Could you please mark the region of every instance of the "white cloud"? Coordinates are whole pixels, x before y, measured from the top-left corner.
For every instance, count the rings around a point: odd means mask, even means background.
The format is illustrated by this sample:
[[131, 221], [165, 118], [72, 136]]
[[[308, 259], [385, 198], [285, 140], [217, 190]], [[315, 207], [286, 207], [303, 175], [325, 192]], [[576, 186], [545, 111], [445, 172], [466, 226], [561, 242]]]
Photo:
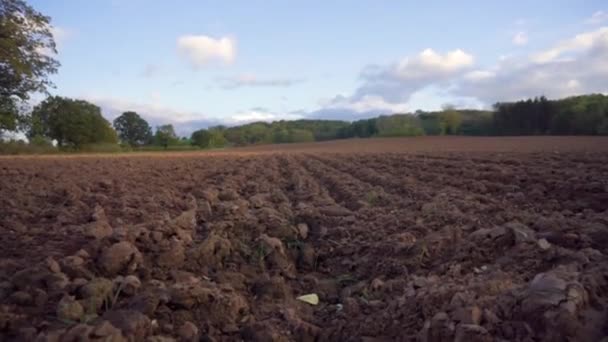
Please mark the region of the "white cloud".
[[602, 27], [595, 31], [588, 32], [577, 35], [573, 38], [561, 41], [551, 48], [532, 55], [532, 60], [537, 63], [545, 63], [557, 60], [558, 58], [568, 57], [569, 54], [584, 51], [592, 47], [592, 45], [598, 41], [598, 39], [603, 39], [608, 33], [608, 27]]
[[528, 36], [526, 32], [522, 31], [520, 31], [515, 34], [512, 39], [512, 43], [515, 45], [522, 46], [527, 44], [528, 42]]
[[245, 87], [288, 87], [304, 82], [300, 79], [278, 78], [260, 78], [253, 74], [243, 74], [238, 76], [230, 77], [226, 77], [218, 78], [217, 80], [221, 87], [225, 89], [233, 89]]
[[447, 52], [444, 56], [431, 49], [426, 49], [413, 58], [405, 58], [395, 65], [393, 71], [401, 80], [414, 80], [434, 78], [452, 74], [460, 71], [472, 65], [474, 61], [474, 57], [460, 49]]
[[496, 76], [495, 72], [487, 70], [475, 70], [465, 74], [464, 77], [467, 80], [476, 81], [491, 78]]
[[590, 18], [586, 20], [586, 23], [593, 25], [601, 24], [605, 22], [608, 22], [608, 12], [603, 11], [599, 10], [601, 11], [596, 11]]
[[160, 104], [160, 94], [154, 91], [149, 94], [149, 102], [145, 103], [122, 98], [91, 95], [86, 95], [78, 97], [96, 104], [104, 109], [104, 113], [110, 120], [126, 111], [134, 111], [146, 117], [147, 119], [159, 124], [164, 123], [176, 123], [204, 119], [209, 119], [209, 117], [202, 113], [178, 109]]
[[380, 114], [400, 113], [409, 111], [408, 101], [412, 95], [424, 88], [435, 85], [447, 85], [456, 77], [461, 75], [474, 65], [474, 57], [465, 51], [458, 49], [441, 54], [429, 48], [424, 50], [412, 57], [406, 57], [397, 62], [387, 65], [371, 65], [364, 68], [361, 73], [361, 85], [350, 95], [338, 95], [332, 98], [321, 101], [319, 109], [310, 113], [311, 117], [352, 120], [374, 116]]
[[395, 103], [387, 102], [383, 97], [376, 95], [366, 95], [361, 98], [356, 100], [342, 95], [338, 95], [332, 99], [321, 101], [321, 107], [325, 109], [339, 109], [352, 111], [356, 113], [363, 113], [373, 111], [383, 111], [388, 113], [395, 112], [403, 112], [407, 111], [407, 106], [402, 103]]
[[300, 113], [280, 113], [274, 112], [264, 108], [254, 108], [244, 111], [240, 111], [236, 113], [226, 120], [228, 124], [243, 124], [253, 122], [262, 121], [269, 122], [279, 120], [294, 120], [303, 118], [303, 115]]
[[239, 125], [259, 121], [294, 120], [305, 117], [306, 112], [277, 112], [264, 108], [259, 107], [238, 111], [232, 114], [220, 117], [207, 115], [203, 112], [184, 110], [174, 107], [161, 104], [160, 92], [152, 91], [148, 96], [149, 101], [145, 103], [122, 98], [101, 96], [88, 94], [77, 98], [86, 100], [97, 105], [101, 108], [104, 115], [109, 121], [113, 121], [117, 117], [126, 111], [135, 111], [147, 121], [153, 129], [157, 126], [164, 124], [173, 124], [179, 136], [188, 136], [194, 131], [203, 128], [219, 125]]
[[386, 66], [379, 66], [375, 65], [364, 68], [362, 74], [363, 84], [355, 91], [354, 100], [358, 100], [369, 95], [382, 96], [387, 102], [396, 103], [405, 103], [413, 92], [430, 85], [447, 81], [470, 68], [474, 62], [474, 57], [460, 49], [450, 51], [442, 55], [431, 49], [427, 49], [412, 57], [407, 57], [396, 63]]
[[603, 27], [594, 31], [582, 33], [570, 39], [562, 40], [549, 49], [532, 54], [526, 57], [510, 57], [500, 62], [495, 66], [487, 70], [474, 71], [466, 75], [458, 82], [454, 91], [455, 95], [475, 97], [487, 104], [502, 101], [516, 100], [541, 95], [556, 98], [587, 93], [603, 93], [608, 92], [608, 86], [605, 81], [608, 77], [608, 27]]
[[229, 37], [214, 38], [203, 35], [186, 35], [178, 38], [177, 43], [177, 49], [179, 54], [184, 58], [195, 68], [200, 68], [207, 65], [212, 62], [220, 62], [226, 64], [230, 64], [236, 59], [236, 43], [234, 39]]

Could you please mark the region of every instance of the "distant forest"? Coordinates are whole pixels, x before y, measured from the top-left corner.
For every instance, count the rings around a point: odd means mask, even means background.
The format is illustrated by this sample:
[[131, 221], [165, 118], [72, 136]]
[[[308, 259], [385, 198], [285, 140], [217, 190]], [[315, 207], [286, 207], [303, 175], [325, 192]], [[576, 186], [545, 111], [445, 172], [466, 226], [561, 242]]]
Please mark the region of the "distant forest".
[[265, 122], [256, 122], [233, 127], [219, 126], [197, 130], [188, 137], [178, 137], [171, 124], [157, 126], [155, 132], [137, 112], [125, 112], [109, 124], [103, 117], [100, 108], [88, 102], [61, 97], [50, 97], [35, 107], [32, 112], [21, 117], [19, 126], [26, 134], [29, 141], [10, 141], [0, 143], [0, 153], [49, 153], [65, 151], [114, 152], [134, 150], [182, 150], [263, 144], [308, 142], [350, 138], [397, 137], [432, 135], [504, 136], [509, 135], [608, 135], [608, 97], [599, 93], [553, 100], [542, 97], [515, 102], [496, 103], [491, 111], [449, 108], [434, 112], [419, 111], [408, 113], [387, 115], [350, 122], [334, 120], [304, 120]]
[[329, 120], [305, 120], [265, 122], [257, 122], [239, 126], [229, 127], [220, 126], [194, 132], [190, 142], [203, 147], [216, 147], [209, 137], [222, 135], [219, 142], [223, 145], [241, 146], [255, 144], [305, 142], [352, 138], [415, 136], [428, 135], [470, 135], [474, 136], [517, 135], [608, 135], [608, 96], [600, 94], [593, 94], [566, 98], [558, 100], [549, 100], [543, 97], [514, 102], [495, 103], [492, 111], [448, 108], [441, 111], [427, 112], [418, 110], [414, 113], [384, 115], [374, 118], [359, 120], [353, 122]]

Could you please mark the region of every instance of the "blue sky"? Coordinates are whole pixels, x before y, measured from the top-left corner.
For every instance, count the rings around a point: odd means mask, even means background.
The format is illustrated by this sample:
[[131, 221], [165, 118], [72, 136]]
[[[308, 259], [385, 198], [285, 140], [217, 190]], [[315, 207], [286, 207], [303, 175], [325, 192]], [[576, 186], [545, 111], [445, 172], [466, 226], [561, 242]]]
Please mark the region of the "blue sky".
[[61, 0], [49, 1], [32, 1], [34, 8], [52, 17], [61, 66], [58, 74], [53, 77], [56, 87], [54, 94], [85, 99], [98, 104], [110, 120], [123, 111], [136, 110], [153, 124], [174, 123], [183, 135], [195, 128], [217, 123], [236, 124], [250, 121], [303, 118], [335, 118], [351, 120], [383, 113], [438, 109], [446, 103], [470, 107], [487, 107], [498, 100], [511, 100], [543, 94], [553, 98], [588, 92], [608, 92], [608, 34], [608, 4], [604, 1], [324, 1], [225, 1]]

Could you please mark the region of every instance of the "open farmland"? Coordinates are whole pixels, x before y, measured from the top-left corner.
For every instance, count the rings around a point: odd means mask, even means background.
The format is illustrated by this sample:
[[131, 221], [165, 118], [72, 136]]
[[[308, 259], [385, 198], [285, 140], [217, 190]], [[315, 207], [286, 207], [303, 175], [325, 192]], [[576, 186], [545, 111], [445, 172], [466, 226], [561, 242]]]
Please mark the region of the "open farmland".
[[[0, 340], [77, 340], [136, 340], [165, 341], [160, 336], [186, 340], [226, 341], [237, 340], [275, 341], [352, 340], [494, 341], [499, 339], [520, 341], [601, 340], [608, 332], [608, 138], [570, 137], [524, 137], [520, 138], [436, 138], [351, 140], [313, 144], [274, 145], [205, 153], [19, 157], [0, 160]], [[298, 296], [315, 293], [319, 298], [318, 306], [297, 300]]]

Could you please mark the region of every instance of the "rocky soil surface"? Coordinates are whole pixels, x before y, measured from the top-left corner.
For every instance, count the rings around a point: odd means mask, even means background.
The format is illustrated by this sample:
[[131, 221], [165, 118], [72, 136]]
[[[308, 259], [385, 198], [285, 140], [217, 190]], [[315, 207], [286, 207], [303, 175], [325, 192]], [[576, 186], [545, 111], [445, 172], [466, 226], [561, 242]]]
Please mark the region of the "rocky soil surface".
[[[180, 157], [2, 159], [0, 165], [0, 341], [232, 341], [236, 340], [275, 341], [600, 341], [608, 335], [608, 155], [604, 153], [434, 153], [282, 153]], [[297, 299], [305, 294], [318, 294], [317, 306]]]

